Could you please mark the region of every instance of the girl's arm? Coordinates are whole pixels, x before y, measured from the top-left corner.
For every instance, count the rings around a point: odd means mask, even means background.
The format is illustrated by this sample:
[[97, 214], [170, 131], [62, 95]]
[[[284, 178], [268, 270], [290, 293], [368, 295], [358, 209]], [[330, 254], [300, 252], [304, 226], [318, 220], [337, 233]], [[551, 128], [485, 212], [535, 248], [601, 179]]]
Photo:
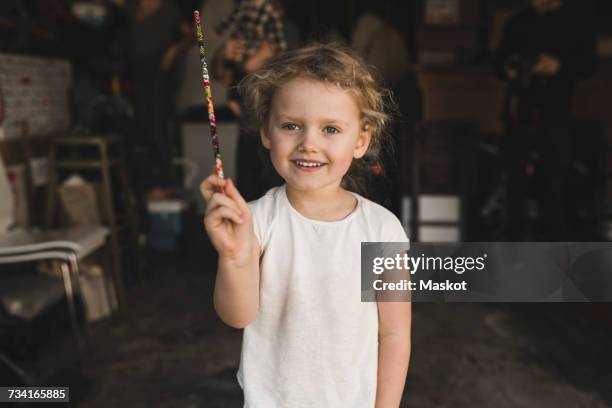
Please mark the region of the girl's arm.
[[[204, 222], [206, 230], [219, 256], [213, 299], [215, 309], [220, 318], [227, 324], [236, 328], [243, 328], [256, 318], [259, 307], [259, 265], [260, 247], [254, 232], [253, 217], [250, 208], [230, 179], [223, 179], [213, 173], [202, 183], [201, 190], [207, 204]], [[224, 187], [224, 193], [218, 191]]]
[[402, 396], [408, 369], [411, 346], [410, 334], [411, 330], [411, 303], [406, 301], [377, 302], [379, 318], [379, 341], [377, 387], [375, 408], [395, 408], [399, 407]]
[[215, 309], [220, 318], [228, 325], [238, 329], [242, 329], [255, 319], [259, 308], [259, 247], [256, 242], [252, 250], [252, 255], [247, 257], [243, 262], [219, 256], [218, 266], [214, 290], [213, 301]]

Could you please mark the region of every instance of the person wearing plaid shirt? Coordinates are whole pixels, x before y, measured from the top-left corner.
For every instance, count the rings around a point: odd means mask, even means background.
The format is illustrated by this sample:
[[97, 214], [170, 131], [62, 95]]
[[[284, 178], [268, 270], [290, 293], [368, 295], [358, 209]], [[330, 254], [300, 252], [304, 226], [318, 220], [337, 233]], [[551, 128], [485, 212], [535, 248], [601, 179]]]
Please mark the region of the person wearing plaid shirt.
[[213, 65], [216, 77], [223, 80], [228, 85], [227, 106], [240, 122], [240, 132], [237, 149], [237, 181], [243, 195], [249, 201], [261, 196], [268, 188], [279, 185], [282, 181], [270, 165], [266, 165], [265, 153], [259, 142], [258, 133], [252, 133], [243, 114], [242, 98], [238, 84], [246, 74], [257, 69], [270, 58], [287, 49], [282, 20], [282, 8], [278, 0], [239, 0], [232, 12], [215, 29], [216, 34], [226, 39], [222, 55]]
[[216, 27], [216, 33], [221, 36], [226, 36], [236, 39], [242, 39], [245, 43], [244, 52], [236, 56], [235, 63], [241, 63], [246, 61], [255, 54], [264, 41], [267, 41], [276, 53], [283, 51], [287, 49], [287, 44], [284, 37], [282, 20], [279, 13], [271, 1], [265, 0], [240, 0], [231, 14]]

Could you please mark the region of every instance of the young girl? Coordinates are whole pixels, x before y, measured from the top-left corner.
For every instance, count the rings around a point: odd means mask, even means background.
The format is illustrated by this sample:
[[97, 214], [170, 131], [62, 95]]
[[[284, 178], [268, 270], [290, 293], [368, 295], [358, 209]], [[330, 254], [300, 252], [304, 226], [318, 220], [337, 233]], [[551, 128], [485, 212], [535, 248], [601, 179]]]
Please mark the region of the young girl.
[[242, 84], [247, 104], [253, 111], [263, 145], [269, 150], [272, 163], [287, 184], [269, 190], [263, 197], [247, 204], [231, 181], [211, 175], [202, 184], [202, 192], [208, 204], [204, 221], [207, 232], [219, 255], [214, 297], [216, 311], [224, 322], [236, 328], [245, 328], [238, 377], [245, 399], [245, 407], [260, 408], [285, 407], [399, 407], [407, 372], [410, 352], [411, 307], [409, 302], [361, 302], [360, 248], [362, 241], [408, 241], [399, 220], [384, 208], [347, 189], [358, 187], [362, 170], [370, 168], [385, 140], [382, 130], [387, 121], [382, 94], [371, 74], [360, 59], [350, 51], [334, 45], [312, 45], [282, 54], [245, 79]]

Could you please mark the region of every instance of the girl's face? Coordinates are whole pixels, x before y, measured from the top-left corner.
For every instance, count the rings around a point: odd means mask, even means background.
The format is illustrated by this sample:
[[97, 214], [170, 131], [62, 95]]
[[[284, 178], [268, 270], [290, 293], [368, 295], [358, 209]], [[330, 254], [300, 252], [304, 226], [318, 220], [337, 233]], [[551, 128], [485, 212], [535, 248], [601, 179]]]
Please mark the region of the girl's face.
[[262, 143], [270, 152], [272, 162], [276, 170], [291, 188], [304, 192], [318, 191], [328, 188], [337, 188], [350, 166], [353, 159], [362, 157], [367, 150], [371, 137], [371, 131], [361, 129], [360, 118], [360, 111], [354, 98], [350, 93], [336, 86], [312, 79], [296, 78], [286, 83], [277, 90], [273, 98], [268, 123], [261, 131]]

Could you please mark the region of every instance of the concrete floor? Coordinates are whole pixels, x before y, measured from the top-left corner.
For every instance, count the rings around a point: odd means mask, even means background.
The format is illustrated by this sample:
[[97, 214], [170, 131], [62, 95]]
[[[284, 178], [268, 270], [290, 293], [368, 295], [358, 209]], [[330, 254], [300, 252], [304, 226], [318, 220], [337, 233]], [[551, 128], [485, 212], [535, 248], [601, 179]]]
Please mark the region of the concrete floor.
[[[593, 319], [593, 305], [533, 304], [414, 304], [412, 360], [402, 407], [509, 407], [612, 407], [612, 323]], [[43, 349], [39, 359], [28, 367], [51, 383], [70, 384], [75, 406], [90, 408], [105, 407], [192, 407], [223, 408], [242, 407], [242, 395], [235, 379], [240, 349], [241, 333], [222, 324], [214, 313], [211, 302], [214, 268], [210, 244], [202, 239], [178, 257], [148, 257], [151, 267], [149, 280], [133, 288], [129, 294], [129, 313], [125, 321], [103, 320], [92, 324], [93, 349], [81, 369], [75, 368], [67, 356], [72, 346], [68, 332]]]

